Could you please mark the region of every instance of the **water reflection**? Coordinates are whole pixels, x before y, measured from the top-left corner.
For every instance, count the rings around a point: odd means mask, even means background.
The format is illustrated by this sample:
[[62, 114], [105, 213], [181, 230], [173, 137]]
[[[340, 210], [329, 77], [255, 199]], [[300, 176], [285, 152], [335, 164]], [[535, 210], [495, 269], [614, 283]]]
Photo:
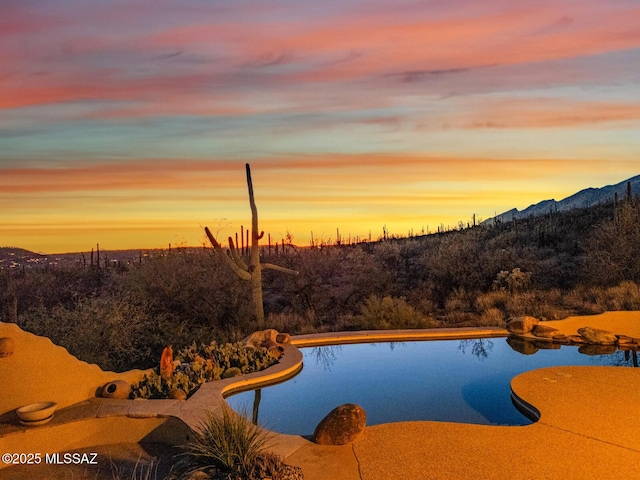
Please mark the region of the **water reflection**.
[[507, 344], [515, 351], [524, 355], [532, 355], [538, 352], [539, 348], [532, 342], [518, 337], [508, 337], [506, 340]]
[[481, 361], [487, 358], [489, 354], [493, 348], [494, 344], [490, 339], [469, 339], [465, 340], [460, 340], [458, 348], [464, 355], [470, 347], [471, 354], [477, 357]]
[[328, 346], [314, 347], [305, 351], [305, 361], [311, 360], [314, 365], [325, 371], [331, 371], [331, 367], [337, 360], [342, 351], [342, 347], [339, 345], [337, 346]]
[[[327, 372], [331, 372], [333, 366], [343, 355], [343, 345], [333, 345], [331, 346], [325, 346], [305, 348], [304, 359], [305, 363], [312, 362], [314, 366], [319, 368]], [[406, 342], [379, 342], [375, 343], [360, 344], [374, 349], [383, 348], [388, 348], [392, 353], [397, 346], [406, 347]]]
[[634, 367], [638, 367], [638, 364], [637, 349], [633, 348], [634, 349], [625, 349], [624, 352], [624, 358], [627, 363], [629, 362], [630, 356], [631, 356], [633, 364]]
[[[613, 345], [606, 345], [584, 344], [577, 347], [577, 351], [581, 354], [593, 357], [601, 357], [602, 364], [608, 366], [629, 366], [638, 367], [637, 347], [625, 347], [621, 349]], [[562, 348], [571, 349], [576, 349], [575, 345], [563, 345], [547, 341], [523, 339], [519, 337], [511, 336], [506, 339], [506, 343], [515, 351], [524, 355], [533, 355], [542, 350], [558, 350]]]
[[602, 355], [608, 355], [612, 354], [616, 352], [616, 347], [613, 345], [603, 345], [586, 344], [579, 346], [578, 351], [582, 354], [593, 356]]

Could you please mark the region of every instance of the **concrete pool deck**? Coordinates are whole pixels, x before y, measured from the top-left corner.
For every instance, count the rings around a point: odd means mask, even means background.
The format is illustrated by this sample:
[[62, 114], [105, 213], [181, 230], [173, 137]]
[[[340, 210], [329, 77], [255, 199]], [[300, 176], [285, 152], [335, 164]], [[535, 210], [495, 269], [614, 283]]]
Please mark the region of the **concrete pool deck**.
[[[285, 458], [286, 463], [302, 467], [306, 480], [456, 479], [474, 477], [489, 479], [593, 478], [604, 479], [636, 476], [640, 463], [640, 369], [609, 367], [553, 367], [523, 373], [512, 380], [512, 389], [515, 396], [540, 414], [540, 420], [532, 425], [521, 427], [504, 427], [436, 422], [403, 422], [366, 427], [364, 433], [352, 444], [336, 447], [317, 445], [299, 436], [275, 434], [271, 449]], [[60, 410], [50, 424], [34, 428], [25, 428], [8, 422], [0, 423], [0, 448], [1, 452], [45, 450], [56, 446], [60, 452], [60, 433], [95, 431], [94, 436], [86, 434], [85, 447], [99, 437], [104, 443], [117, 442], [125, 428], [130, 442], [184, 437], [186, 426], [195, 427], [204, 409], [216, 411], [226, 405], [223, 396], [232, 390], [243, 389], [295, 373], [303, 357], [295, 347], [342, 343], [506, 336], [506, 330], [494, 328], [475, 328], [416, 331], [381, 331], [295, 336], [280, 365], [266, 374], [254, 374], [204, 385], [188, 400], [123, 401], [94, 398]], [[554, 327], [569, 335], [584, 325], [605, 329], [640, 339], [640, 312], [612, 312], [606, 314], [554, 322]], [[66, 478], [61, 466], [52, 466], [45, 478]], [[11, 475], [11, 469], [0, 469], [0, 478], [28, 478]], [[142, 435], [154, 422], [159, 426], [153, 435]], [[66, 445], [71, 450], [79, 445]]]
[[[616, 479], [636, 476], [640, 465], [640, 369], [611, 367], [551, 367], [523, 373], [512, 380], [512, 390], [515, 396], [539, 413], [539, 420], [531, 425], [520, 427], [475, 425], [439, 422], [406, 422], [369, 426], [353, 444], [341, 447], [321, 447], [313, 444], [305, 445], [286, 458], [286, 462], [302, 467], [307, 480], [353, 479], [366, 480], [400, 479], [405, 480], [478, 478], [487, 479]], [[558, 329], [566, 335], [574, 335], [583, 325], [604, 329], [640, 339], [640, 312], [610, 312], [600, 315], [577, 317], [545, 323]]]

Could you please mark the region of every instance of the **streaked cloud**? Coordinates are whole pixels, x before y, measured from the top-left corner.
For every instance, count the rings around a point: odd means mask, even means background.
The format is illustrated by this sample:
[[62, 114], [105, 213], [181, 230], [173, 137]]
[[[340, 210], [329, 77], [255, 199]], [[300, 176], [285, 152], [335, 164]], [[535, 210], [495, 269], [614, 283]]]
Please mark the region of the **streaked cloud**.
[[[19, 244], [44, 251], [64, 240], [64, 230], [86, 245], [81, 226], [86, 224], [119, 242], [149, 245], [172, 230], [185, 232], [185, 241], [198, 243], [207, 218], [223, 218], [221, 232], [247, 217], [243, 163], [251, 162], [264, 226], [276, 231], [299, 228], [301, 242], [310, 230], [362, 234], [385, 224], [399, 233], [427, 225], [454, 225], [475, 213], [483, 217], [552, 197], [561, 198], [582, 188], [616, 182], [640, 172], [638, 83], [640, 78], [640, 5], [630, 0], [533, 1], [482, 0], [295, 2], [281, 0], [229, 2], [127, 0], [98, 2], [52, 0], [48, 2], [3, 2], [0, 9], [0, 204], [6, 224], [0, 227], [0, 244]], [[46, 234], [36, 235], [30, 225], [39, 225]]]

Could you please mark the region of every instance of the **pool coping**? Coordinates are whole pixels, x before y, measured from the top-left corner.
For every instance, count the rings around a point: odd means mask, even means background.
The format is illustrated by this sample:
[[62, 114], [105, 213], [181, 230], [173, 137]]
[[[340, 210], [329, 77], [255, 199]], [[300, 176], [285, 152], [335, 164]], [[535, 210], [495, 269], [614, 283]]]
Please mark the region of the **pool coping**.
[[417, 329], [383, 330], [371, 330], [348, 332], [331, 332], [291, 336], [291, 344], [299, 348], [315, 346], [377, 342], [412, 341], [429, 340], [443, 340], [505, 337], [510, 334], [506, 329], [499, 327], [463, 327], [461, 328]]

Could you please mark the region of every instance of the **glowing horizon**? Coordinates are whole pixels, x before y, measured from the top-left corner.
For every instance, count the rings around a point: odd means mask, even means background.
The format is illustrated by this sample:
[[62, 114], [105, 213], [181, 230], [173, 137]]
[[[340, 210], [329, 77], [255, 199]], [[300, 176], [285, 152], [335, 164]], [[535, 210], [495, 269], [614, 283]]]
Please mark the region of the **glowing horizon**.
[[312, 231], [316, 239], [334, 240], [338, 228], [343, 238], [379, 238], [384, 224], [392, 235], [405, 235], [480, 219], [549, 199], [560, 200], [584, 188], [615, 184], [640, 173], [640, 83], [640, 36], [636, 25], [640, 6], [624, 0], [571, 2], [437, 1], [428, 4], [412, 1], [297, 2], [255, 1], [225, 4], [189, 1], [176, 5], [140, 0], [92, 3], [56, 0], [42, 4], [16, 3], [0, 7], [0, 92], [0, 208], [3, 214], [0, 244], [49, 253], [88, 251], [97, 243], [106, 250], [206, 244], [202, 227], [207, 226], [222, 239], [251, 224], [243, 165], [250, 162], [262, 229], [278, 241], [291, 232], [297, 245], [308, 245]]

